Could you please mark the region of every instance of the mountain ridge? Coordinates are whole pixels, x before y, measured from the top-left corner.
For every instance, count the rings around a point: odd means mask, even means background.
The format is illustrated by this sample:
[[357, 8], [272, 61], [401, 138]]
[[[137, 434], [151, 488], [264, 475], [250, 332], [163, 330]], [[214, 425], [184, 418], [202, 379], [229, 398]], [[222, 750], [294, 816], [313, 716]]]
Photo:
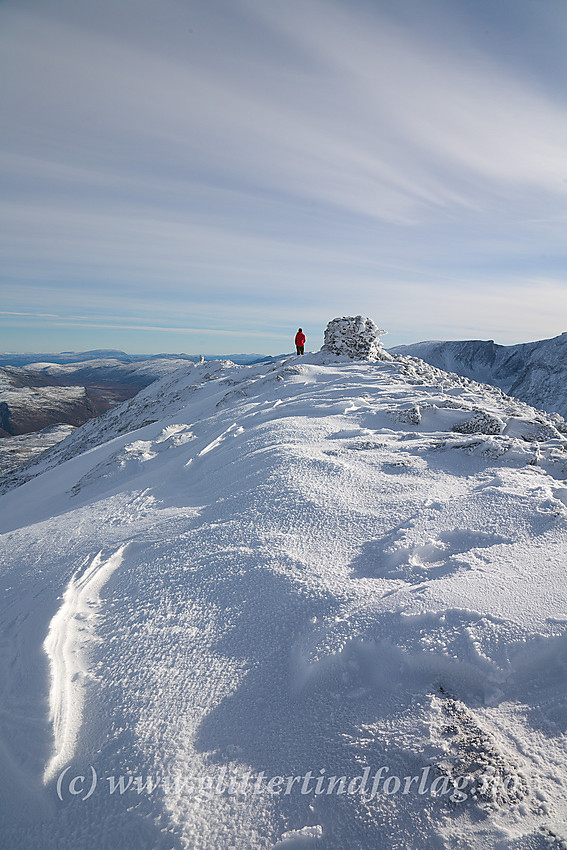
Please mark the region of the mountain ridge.
[[497, 345], [493, 340], [431, 341], [393, 347], [391, 352], [420, 358], [437, 367], [476, 380], [492, 384], [535, 407], [567, 416], [567, 332], [549, 339], [509, 346]]
[[[14, 767], [0, 797], [5, 836], [12, 850], [36, 846], [83, 850], [109, 833], [119, 846], [208, 850], [212, 847], [360, 849], [468, 846], [469, 850], [561, 847], [566, 819], [564, 737], [567, 722], [562, 671], [567, 668], [567, 610], [564, 575], [567, 540], [567, 436], [564, 422], [488, 386], [439, 370], [419, 360], [383, 352], [369, 330], [349, 348], [373, 358], [346, 356], [343, 319], [328, 338], [338, 348], [249, 367], [225, 362], [191, 365], [164, 377], [121, 406], [85, 424], [36, 464], [37, 475], [0, 496], [0, 532], [5, 554], [1, 575], [6, 591], [0, 598], [3, 678], [0, 758]], [[108, 794], [121, 776], [125, 793]], [[89, 799], [79, 777], [89, 778]]]

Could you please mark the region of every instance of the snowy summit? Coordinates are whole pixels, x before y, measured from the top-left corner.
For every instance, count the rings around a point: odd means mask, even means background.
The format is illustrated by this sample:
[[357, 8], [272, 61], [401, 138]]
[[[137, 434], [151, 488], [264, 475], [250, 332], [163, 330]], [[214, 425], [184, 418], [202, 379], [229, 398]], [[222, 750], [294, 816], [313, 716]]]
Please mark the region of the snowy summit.
[[0, 501], [2, 550], [2, 846], [12, 848], [279, 848], [361, 849], [378, 848], [558, 848], [566, 846], [567, 612], [564, 583], [567, 533], [567, 426], [560, 416], [545, 414], [490, 387], [381, 349], [378, 328], [369, 319], [347, 317], [330, 322], [322, 351], [243, 367], [227, 361], [186, 364], [96, 420], [91, 420], [20, 472]]

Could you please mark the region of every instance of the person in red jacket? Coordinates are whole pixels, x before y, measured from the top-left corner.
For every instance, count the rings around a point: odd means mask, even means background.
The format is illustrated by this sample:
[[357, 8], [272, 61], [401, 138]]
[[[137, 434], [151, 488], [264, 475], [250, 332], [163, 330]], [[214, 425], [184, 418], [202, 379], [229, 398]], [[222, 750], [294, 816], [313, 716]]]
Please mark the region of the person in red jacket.
[[304, 347], [306, 339], [305, 335], [300, 327], [295, 337], [295, 343], [296, 347], [297, 355], [304, 355]]

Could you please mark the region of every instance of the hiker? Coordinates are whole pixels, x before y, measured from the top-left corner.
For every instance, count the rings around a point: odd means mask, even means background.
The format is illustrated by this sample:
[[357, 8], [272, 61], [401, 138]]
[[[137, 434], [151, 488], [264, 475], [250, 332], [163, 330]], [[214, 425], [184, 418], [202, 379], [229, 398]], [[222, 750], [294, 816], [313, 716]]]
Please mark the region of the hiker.
[[295, 343], [296, 347], [297, 355], [304, 355], [304, 347], [306, 339], [305, 335], [300, 327], [295, 337]]

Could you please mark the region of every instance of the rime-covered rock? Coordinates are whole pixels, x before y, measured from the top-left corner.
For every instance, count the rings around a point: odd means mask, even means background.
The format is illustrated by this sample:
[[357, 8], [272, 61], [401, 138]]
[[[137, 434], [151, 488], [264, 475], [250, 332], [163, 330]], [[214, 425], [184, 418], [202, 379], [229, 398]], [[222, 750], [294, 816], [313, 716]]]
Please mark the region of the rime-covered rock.
[[375, 361], [380, 360], [391, 360], [392, 358], [382, 347], [380, 340], [380, 335], [386, 333], [379, 329], [371, 319], [360, 315], [355, 317], [351, 316], [347, 317], [336, 318], [329, 322], [325, 331], [323, 350], [338, 355], [343, 355], [355, 359]]
[[476, 410], [471, 418], [452, 426], [452, 431], [459, 433], [468, 434], [477, 433], [493, 435], [500, 434], [503, 429], [503, 424], [502, 420], [481, 410]]

